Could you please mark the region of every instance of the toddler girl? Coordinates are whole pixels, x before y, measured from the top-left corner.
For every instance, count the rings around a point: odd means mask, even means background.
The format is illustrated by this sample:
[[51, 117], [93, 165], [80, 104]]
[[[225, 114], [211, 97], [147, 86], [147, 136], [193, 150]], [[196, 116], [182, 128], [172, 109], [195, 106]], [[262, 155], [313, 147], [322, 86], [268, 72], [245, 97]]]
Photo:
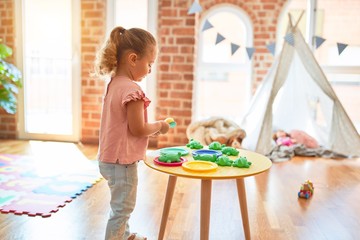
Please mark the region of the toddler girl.
[[151, 68], [157, 56], [157, 44], [151, 33], [139, 28], [124, 29], [123, 27], [117, 27], [112, 30], [109, 38], [98, 52], [95, 64], [95, 75], [101, 78], [110, 78], [104, 95], [99, 136], [99, 151], [98, 156], [100, 172], [107, 181], [110, 191], [110, 215], [107, 223], [105, 239], [116, 239], [127, 240], [147, 239], [139, 235], [130, 233], [128, 220], [135, 206], [138, 180], [137, 163], [145, 157], [149, 136], [168, 133], [169, 124], [164, 121], [156, 121], [151, 123], [147, 122], [147, 108], [150, 102], [137, 82], [141, 82], [144, 77], [151, 72]]

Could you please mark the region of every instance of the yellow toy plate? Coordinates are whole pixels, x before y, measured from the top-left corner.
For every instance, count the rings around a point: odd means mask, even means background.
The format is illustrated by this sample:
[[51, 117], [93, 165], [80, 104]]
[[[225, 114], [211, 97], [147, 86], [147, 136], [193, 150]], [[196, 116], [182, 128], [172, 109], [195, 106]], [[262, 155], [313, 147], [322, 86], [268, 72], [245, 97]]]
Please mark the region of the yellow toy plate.
[[183, 168], [187, 170], [200, 172], [204, 172], [211, 171], [217, 169], [218, 165], [215, 163], [207, 161], [187, 161], [189, 162], [184, 162], [182, 165]]

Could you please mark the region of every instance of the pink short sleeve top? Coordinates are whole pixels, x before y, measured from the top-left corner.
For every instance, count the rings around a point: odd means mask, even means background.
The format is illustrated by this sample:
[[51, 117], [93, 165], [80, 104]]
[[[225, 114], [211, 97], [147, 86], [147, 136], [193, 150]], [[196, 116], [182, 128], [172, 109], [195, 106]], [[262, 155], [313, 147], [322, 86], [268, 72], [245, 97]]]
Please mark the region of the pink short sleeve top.
[[103, 103], [99, 136], [99, 148], [98, 159], [103, 162], [125, 164], [131, 164], [137, 161], [144, 159], [148, 143], [148, 137], [137, 137], [132, 135], [128, 127], [127, 112], [127, 103], [131, 101], [136, 101], [140, 100], [144, 102], [144, 118], [147, 123], [147, 112], [146, 110], [151, 101], [147, 98], [139, 85], [126, 77], [113, 77], [107, 86], [106, 92], [103, 98]]

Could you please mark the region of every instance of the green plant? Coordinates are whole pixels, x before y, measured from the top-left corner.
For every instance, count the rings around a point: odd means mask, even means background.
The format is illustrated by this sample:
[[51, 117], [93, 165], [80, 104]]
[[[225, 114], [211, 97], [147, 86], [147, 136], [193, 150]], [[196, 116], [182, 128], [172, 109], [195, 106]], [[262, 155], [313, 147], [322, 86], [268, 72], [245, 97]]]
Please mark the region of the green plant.
[[[11, 114], [15, 114], [17, 109], [17, 99], [16, 94], [18, 93], [18, 89], [22, 87], [22, 75], [18, 68], [12, 64], [5, 61], [6, 58], [12, 55], [12, 49], [4, 44], [0, 43], [0, 108], [3, 108], [7, 113]], [[1, 43], [1, 38], [0, 41]]]

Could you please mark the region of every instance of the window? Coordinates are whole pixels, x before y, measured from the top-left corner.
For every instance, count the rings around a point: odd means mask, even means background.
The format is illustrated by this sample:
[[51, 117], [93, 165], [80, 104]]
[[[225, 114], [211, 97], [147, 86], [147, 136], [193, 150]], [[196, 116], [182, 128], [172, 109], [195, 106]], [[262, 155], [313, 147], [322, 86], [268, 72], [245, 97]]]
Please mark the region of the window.
[[[247, 58], [246, 47], [252, 47], [252, 28], [249, 17], [239, 8], [227, 5], [221, 5], [210, 12], [201, 20], [199, 35], [199, 49], [194, 98], [195, 106], [193, 119], [198, 120], [214, 116], [220, 116], [239, 122], [242, 118], [251, 96], [251, 61]], [[235, 44], [241, 47], [232, 55], [231, 44]], [[201, 32], [207, 20], [213, 27]], [[218, 33], [226, 39], [216, 44]]]

